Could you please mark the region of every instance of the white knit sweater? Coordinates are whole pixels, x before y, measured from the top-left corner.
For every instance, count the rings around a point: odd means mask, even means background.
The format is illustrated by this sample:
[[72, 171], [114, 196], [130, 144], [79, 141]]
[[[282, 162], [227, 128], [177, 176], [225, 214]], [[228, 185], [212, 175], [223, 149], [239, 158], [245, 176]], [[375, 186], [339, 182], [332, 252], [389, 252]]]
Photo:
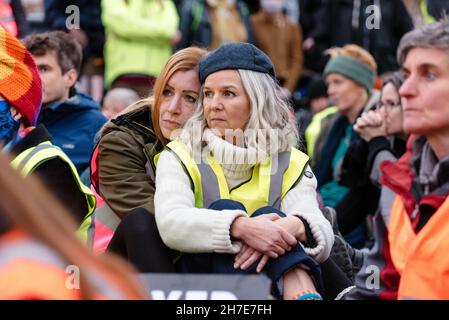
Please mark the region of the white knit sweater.
[[[230, 227], [236, 217], [248, 215], [243, 211], [237, 210], [225, 210], [218, 212], [214, 210], [195, 208], [195, 200], [190, 181], [178, 159], [170, 151], [163, 151], [158, 162], [156, 178], [155, 209], [155, 215], [160, 234], [165, 244], [172, 249], [184, 252], [197, 253], [205, 252], [236, 253], [240, 250], [242, 244], [238, 241], [231, 241], [230, 232]], [[312, 175], [303, 175], [299, 183], [286, 194], [281, 203], [281, 211], [285, 213], [300, 216], [308, 222], [316, 242], [317, 246], [313, 248], [305, 248], [306, 252], [320, 262], [325, 261], [329, 256], [334, 240], [334, 235], [330, 224], [321, 213], [316, 198], [316, 178]], [[203, 137], [219, 163], [231, 163], [228, 159], [234, 159], [236, 163], [241, 163], [240, 159], [247, 153], [247, 149], [237, 147], [206, 131]], [[227, 165], [222, 164], [223, 170], [229, 186], [231, 188], [251, 178], [252, 165], [242, 164]], [[309, 166], [306, 171], [312, 172]]]

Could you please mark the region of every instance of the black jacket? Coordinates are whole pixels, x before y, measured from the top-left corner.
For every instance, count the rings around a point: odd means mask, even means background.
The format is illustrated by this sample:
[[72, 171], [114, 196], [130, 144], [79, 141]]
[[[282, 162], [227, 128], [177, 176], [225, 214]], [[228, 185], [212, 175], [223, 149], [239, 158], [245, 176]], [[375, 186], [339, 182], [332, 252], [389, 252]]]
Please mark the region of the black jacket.
[[[69, 211], [75, 220], [80, 224], [88, 212], [86, 199], [84, 194], [79, 189], [77, 183], [68, 164], [59, 158], [54, 158], [43, 163], [36, 168], [33, 173], [37, 174], [43, 183], [48, 189]], [[30, 132], [12, 148], [11, 153], [13, 157], [17, 156], [24, 151], [41, 143], [47, 141], [51, 141], [51, 136], [42, 124]]]
[[18, 29], [18, 38], [22, 38], [28, 35], [30, 30], [29, 29], [28, 21], [26, 19], [26, 14], [24, 9], [20, 0], [12, 0], [10, 4]]
[[449, 14], [449, 1], [445, 0], [426, 0], [429, 14], [433, 16], [437, 20], [442, 18], [444, 13]]
[[69, 17], [69, 22], [73, 22], [70, 18], [75, 12], [70, 10], [71, 6], [75, 6], [79, 8], [80, 18], [79, 16], [80, 28], [85, 31], [88, 38], [88, 44], [86, 48], [84, 48], [84, 57], [86, 58], [90, 56], [101, 57], [103, 56], [104, 36], [104, 30], [101, 18], [101, 0], [45, 0], [45, 20], [50, 30], [66, 30], [66, 22]]
[[[379, 74], [398, 69], [398, 65], [396, 61], [396, 53], [397, 47], [402, 36], [413, 28], [413, 22], [406, 8], [401, 0], [326, 0], [323, 4], [318, 14], [318, 24], [311, 35], [315, 40], [317, 44], [325, 48], [336, 46], [340, 47], [347, 44], [352, 43], [356, 44], [364, 48], [373, 55], [378, 65]], [[373, 5], [380, 9], [381, 19], [377, 29], [372, 15], [374, 14]], [[360, 4], [359, 10], [354, 10], [359, 2]]]
[[386, 137], [375, 137], [368, 143], [360, 139], [352, 143], [348, 149], [343, 160], [340, 183], [350, 188], [349, 192], [346, 195], [336, 206], [338, 224], [342, 234], [347, 234], [353, 230], [362, 223], [368, 215], [374, 215], [378, 208], [380, 196], [380, 190], [379, 186], [373, 184], [370, 179], [370, 174], [374, 165], [374, 160], [376, 156], [380, 151], [387, 150], [398, 159], [405, 151], [405, 140], [400, 138], [396, 138], [390, 142]]

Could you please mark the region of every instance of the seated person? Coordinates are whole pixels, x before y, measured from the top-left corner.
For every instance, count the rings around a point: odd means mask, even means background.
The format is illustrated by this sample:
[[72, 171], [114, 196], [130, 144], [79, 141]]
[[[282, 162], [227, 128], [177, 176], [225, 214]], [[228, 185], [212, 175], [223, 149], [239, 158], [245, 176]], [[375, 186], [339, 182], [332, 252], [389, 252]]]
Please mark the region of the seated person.
[[182, 272], [221, 273], [255, 273], [264, 271], [276, 285], [273, 293], [277, 298], [292, 299], [321, 298], [318, 292], [322, 289], [319, 262], [325, 261], [329, 256], [334, 240], [333, 232], [330, 224], [321, 213], [316, 198], [316, 180], [308, 164], [309, 157], [295, 148], [298, 138], [297, 128], [293, 118], [289, 117], [290, 107], [282, 97], [280, 87], [276, 84], [273, 64], [265, 54], [251, 44], [243, 43], [227, 43], [201, 59], [199, 68], [200, 80], [203, 86], [196, 110], [185, 126], [180, 138], [169, 143], [159, 158], [156, 177], [155, 210], [157, 224], [162, 239], [167, 246], [182, 253], [175, 265]]

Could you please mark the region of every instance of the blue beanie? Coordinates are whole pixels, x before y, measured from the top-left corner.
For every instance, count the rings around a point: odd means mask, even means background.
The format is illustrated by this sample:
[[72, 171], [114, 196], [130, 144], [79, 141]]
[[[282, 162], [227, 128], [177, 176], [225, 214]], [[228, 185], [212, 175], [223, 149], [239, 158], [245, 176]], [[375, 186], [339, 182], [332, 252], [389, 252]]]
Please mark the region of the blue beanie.
[[233, 43], [226, 43], [222, 45], [217, 49], [211, 52], [202, 58], [201, 59], [199, 65], [199, 74], [200, 82], [203, 84], [208, 75], [218, 71], [229, 69], [245, 69], [269, 74], [275, 80], [275, 72], [273, 64], [269, 57], [263, 52], [252, 44], [239, 42], [235, 42]]

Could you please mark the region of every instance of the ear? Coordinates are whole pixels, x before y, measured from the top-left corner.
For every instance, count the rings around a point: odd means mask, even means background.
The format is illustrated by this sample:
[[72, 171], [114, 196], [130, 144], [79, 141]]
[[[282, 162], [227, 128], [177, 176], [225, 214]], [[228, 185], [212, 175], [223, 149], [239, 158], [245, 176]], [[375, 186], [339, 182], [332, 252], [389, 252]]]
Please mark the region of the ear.
[[74, 69], [71, 69], [64, 74], [64, 79], [66, 87], [70, 88], [74, 86], [77, 80], [78, 76], [78, 72]]

